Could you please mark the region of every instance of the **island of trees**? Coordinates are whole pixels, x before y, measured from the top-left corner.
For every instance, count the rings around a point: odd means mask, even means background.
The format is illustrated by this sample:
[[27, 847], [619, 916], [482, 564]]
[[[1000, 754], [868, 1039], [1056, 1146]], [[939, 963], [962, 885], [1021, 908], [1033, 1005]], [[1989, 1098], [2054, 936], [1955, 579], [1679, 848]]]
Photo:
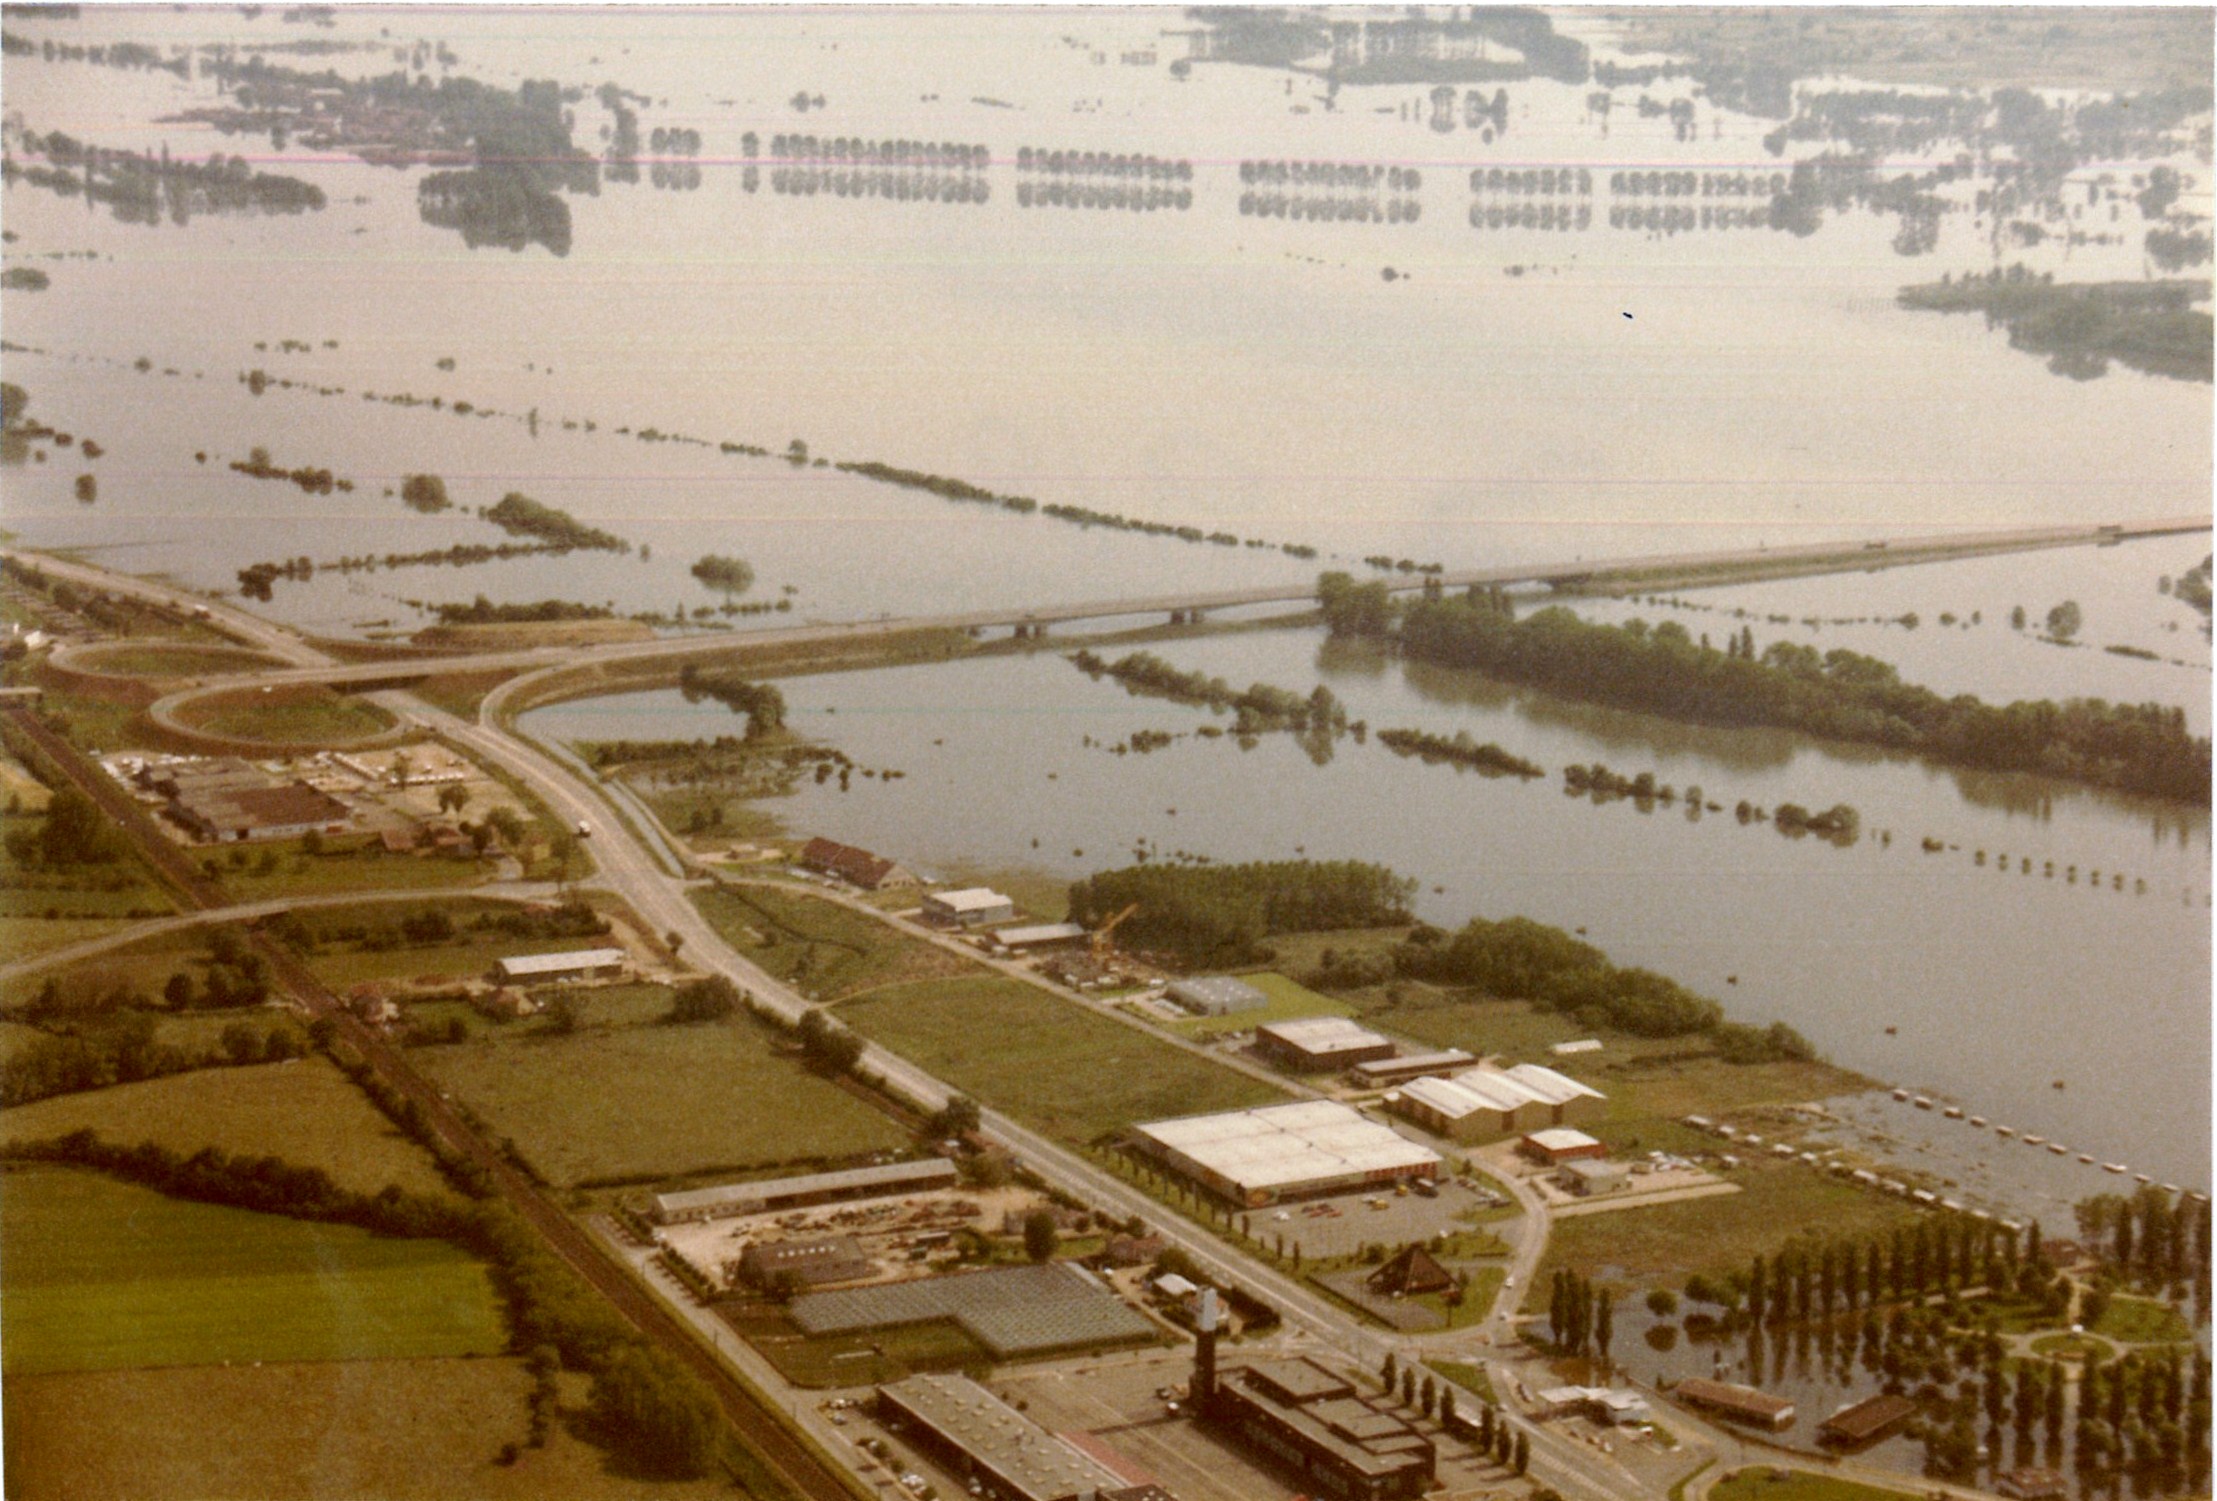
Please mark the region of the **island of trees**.
[[509, 492], [501, 501], [483, 512], [484, 517], [511, 534], [532, 536], [556, 546], [582, 550], [601, 550], [628, 553], [632, 544], [608, 532], [582, 524], [565, 511], [542, 504], [519, 492]]
[[1915, 752], [1945, 763], [1991, 770], [2033, 772], [2207, 807], [2210, 795], [2210, 741], [2188, 734], [2183, 710], [2155, 704], [2125, 705], [2094, 699], [2023, 701], [1993, 707], [1968, 694], [1948, 697], [1900, 680], [1892, 665], [1845, 649], [1826, 651], [1780, 641], [1757, 654], [1751, 631], [1732, 638], [1723, 650], [1698, 642], [1677, 623], [1596, 625], [1557, 605], [1520, 620], [1499, 591], [1430, 595], [1400, 609], [1381, 583], [1357, 584], [1343, 572], [1321, 578], [1318, 597], [1334, 634], [1379, 638], [1413, 659], [1468, 669], [1572, 697], [1703, 724], [1766, 725]]
[[2046, 276], [2034, 278], [2015, 265], [2006, 275], [1997, 268], [1986, 276], [1905, 287], [1897, 297], [1904, 308], [1944, 312], [1976, 312], [2007, 329], [2011, 347], [2049, 357], [2049, 369], [2082, 381], [2104, 375], [2112, 359], [2145, 373], [2208, 384], [2212, 381], [2212, 314], [2192, 305], [2209, 297], [2208, 285], [2185, 282], [2142, 282], [2055, 284]]
[[1222, 679], [1180, 669], [1148, 652], [1132, 653], [1112, 663], [1085, 649], [1070, 655], [1071, 663], [1095, 678], [1108, 675], [1133, 692], [1235, 712], [1235, 733], [1245, 735], [1280, 729], [1336, 732], [1349, 727], [1345, 709], [1327, 687], [1319, 685], [1306, 697], [1286, 689], [1256, 682], [1243, 691], [1233, 689]]
[[707, 555], [698, 560], [690, 569], [691, 576], [712, 588], [730, 594], [742, 593], [752, 586], [755, 576], [753, 568], [742, 559], [713, 555]]

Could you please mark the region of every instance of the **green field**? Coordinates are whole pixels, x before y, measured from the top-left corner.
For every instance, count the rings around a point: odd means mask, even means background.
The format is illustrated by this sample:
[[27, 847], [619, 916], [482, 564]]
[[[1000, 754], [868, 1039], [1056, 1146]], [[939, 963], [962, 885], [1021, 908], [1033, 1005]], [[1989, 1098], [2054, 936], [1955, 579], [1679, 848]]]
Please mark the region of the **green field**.
[[[655, 1482], [621, 1472], [557, 1421], [545, 1449], [525, 1449], [513, 1466], [497, 1463], [503, 1444], [524, 1442], [529, 1378], [520, 1359], [482, 1357], [183, 1367], [10, 1377], [5, 1381], [7, 1495], [54, 1501], [301, 1501], [547, 1501], [731, 1501], [737, 1494], [727, 1481]], [[582, 1377], [564, 1378], [564, 1408], [582, 1405]]]
[[131, 920], [123, 917], [69, 917], [50, 919], [39, 916], [20, 916], [0, 911], [0, 952], [17, 961], [116, 932], [131, 925]]
[[2119, 1296], [2112, 1298], [2091, 1332], [2125, 1343], [2180, 1342], [2192, 1337], [2186, 1321], [2174, 1308], [2153, 1299]]
[[192, 852], [205, 869], [211, 861], [233, 902], [245, 903], [273, 898], [396, 890], [444, 890], [480, 883], [490, 878], [494, 867], [475, 858], [386, 852], [376, 840], [356, 837], [325, 838], [321, 854], [307, 855], [298, 839], [253, 844], [251, 851], [236, 846], [221, 852], [202, 850]]
[[1281, 974], [1268, 972], [1237, 975], [1238, 979], [1265, 993], [1269, 1003], [1263, 1007], [1216, 1016], [1198, 1016], [1172, 1023], [1172, 1029], [1183, 1036], [1206, 1037], [1305, 1017], [1353, 1015], [1356, 1008], [1314, 991]]
[[248, 672], [263, 667], [281, 665], [275, 659], [257, 651], [240, 648], [149, 642], [104, 650], [82, 663], [95, 673], [156, 678], [203, 676]]
[[1733, 1473], [1715, 1483], [1708, 1493], [1713, 1501], [1900, 1501], [1916, 1492], [1884, 1489], [1827, 1476], [1759, 1467]]
[[[411, 1057], [420, 1069], [478, 1115], [493, 1133], [511, 1137], [540, 1174], [561, 1185], [648, 1181], [846, 1158], [860, 1153], [904, 1147], [908, 1136], [897, 1124], [841, 1087], [772, 1052], [773, 1034], [752, 1019], [739, 1018], [688, 1025], [589, 1026], [568, 1037], [546, 1035], [537, 1024], [483, 1035], [461, 1044], [417, 1049]], [[582, 1009], [590, 1023], [593, 1003], [586, 998]]]
[[186, 1155], [210, 1145], [233, 1154], [278, 1155], [296, 1165], [322, 1168], [343, 1188], [372, 1193], [391, 1183], [415, 1192], [442, 1192], [445, 1184], [428, 1156], [387, 1121], [335, 1067], [319, 1057], [286, 1063], [205, 1070], [49, 1099], [0, 1112], [0, 1142], [48, 1138], [86, 1127], [121, 1145], [151, 1140]]
[[766, 971], [816, 997], [832, 1001], [880, 986], [973, 972], [984, 975], [985, 969], [869, 915], [799, 891], [762, 884], [692, 892], [692, 900], [721, 937]]
[[176, 1199], [92, 1173], [32, 1166], [8, 1172], [0, 1199], [0, 1253], [4, 1253], [7, 1295], [0, 1317], [6, 1369], [11, 1374], [260, 1360], [302, 1360], [493, 1353], [506, 1344], [499, 1309], [484, 1268], [447, 1242], [378, 1237], [351, 1227], [311, 1223]]
[[367, 700], [338, 692], [320, 684], [296, 684], [273, 690], [241, 690], [200, 699], [184, 705], [178, 721], [201, 732], [227, 738], [281, 745], [343, 744], [377, 735], [394, 726], [393, 717]]
[[1269, 1086], [1015, 980], [994, 976], [976, 980], [937, 980], [885, 988], [838, 1008], [838, 1015], [851, 1026], [961, 1090], [1065, 1141], [1085, 1144], [1133, 1122], [1282, 1102], [1285, 1096]]

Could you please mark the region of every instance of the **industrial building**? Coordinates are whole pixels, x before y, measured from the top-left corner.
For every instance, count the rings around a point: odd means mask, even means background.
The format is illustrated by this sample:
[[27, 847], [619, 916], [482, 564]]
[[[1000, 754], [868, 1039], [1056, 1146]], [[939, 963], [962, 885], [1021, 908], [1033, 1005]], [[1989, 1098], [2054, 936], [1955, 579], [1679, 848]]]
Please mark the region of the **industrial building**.
[[1389, 1106], [1431, 1132], [1462, 1143], [1489, 1140], [1526, 1131], [1595, 1118], [1606, 1101], [1600, 1092], [1540, 1064], [1522, 1064], [1507, 1069], [1475, 1068], [1444, 1077], [1419, 1077], [1404, 1085]]
[[1362, 1063], [1390, 1059], [1399, 1051], [1392, 1041], [1346, 1017], [1318, 1016], [1268, 1024], [1256, 1028], [1255, 1051], [1272, 1064], [1298, 1073], [1347, 1070]]
[[133, 779], [168, 800], [170, 813], [197, 837], [212, 842], [247, 842], [300, 837], [308, 833], [342, 834], [352, 825], [353, 813], [345, 804], [302, 781], [285, 781], [248, 762], [234, 758], [153, 760], [140, 765]]
[[789, 1209], [842, 1200], [878, 1197], [952, 1187], [960, 1180], [955, 1164], [943, 1158], [934, 1157], [913, 1161], [659, 1194], [653, 1200], [653, 1218], [660, 1223], [678, 1223]]
[[1205, 1360], [1197, 1365], [1193, 1392], [1207, 1418], [1298, 1475], [1309, 1493], [1352, 1501], [1372, 1501], [1419, 1496], [1432, 1486], [1436, 1473], [1435, 1446], [1399, 1416], [1359, 1396], [1353, 1384], [1307, 1358], [1263, 1362], [1214, 1374], [1214, 1330], [1204, 1335], [1209, 1346]]
[[1627, 1191], [1631, 1186], [1630, 1172], [1626, 1164], [1593, 1158], [1571, 1160], [1565, 1163], [1561, 1177], [1564, 1186], [1577, 1197], [1586, 1198], [1601, 1197]]
[[1077, 1497], [1106, 1496], [1122, 1487], [1124, 1477], [1032, 1422], [972, 1380], [957, 1375], [921, 1374], [876, 1388], [877, 1415], [886, 1428], [910, 1442], [992, 1501], [1066, 1501]]
[[768, 1288], [781, 1276], [808, 1286], [858, 1280], [872, 1275], [877, 1270], [852, 1237], [840, 1236], [820, 1239], [766, 1242], [748, 1246], [741, 1255], [739, 1271], [742, 1279], [754, 1286]]
[[925, 894], [922, 903], [922, 915], [928, 921], [945, 926], [966, 928], [984, 926], [1013, 920], [1015, 913], [1014, 899], [988, 888], [969, 888], [960, 890]]
[[1469, 1069], [1479, 1060], [1459, 1047], [1441, 1050], [1410, 1054], [1358, 1064], [1353, 1070], [1354, 1082], [1365, 1087], [1383, 1088], [1426, 1077], [1449, 1077]]
[[1579, 1159], [1598, 1159], [1606, 1156], [1607, 1150], [1603, 1143], [1581, 1131], [1568, 1128], [1551, 1128], [1526, 1135], [1517, 1146], [1520, 1153], [1547, 1166], [1559, 1166]]
[[1004, 928], [993, 933], [993, 941], [1002, 949], [1016, 951], [1042, 949], [1075, 942], [1086, 937], [1086, 930], [1079, 924], [1065, 922]]
[[1100, 1279], [1066, 1261], [1006, 1267], [803, 1295], [789, 1306], [793, 1323], [808, 1335], [832, 1335], [948, 1322], [957, 1327], [996, 1361], [1145, 1343], [1157, 1337], [1157, 1326], [1123, 1302]]
[[1583, 1386], [1561, 1386], [1540, 1391], [1533, 1416], [1542, 1420], [1581, 1415], [1602, 1426], [1613, 1426], [1648, 1423], [1653, 1418], [1646, 1398], [1634, 1390]]
[[1726, 1419], [1780, 1431], [1792, 1425], [1796, 1409], [1791, 1401], [1746, 1386], [1698, 1378], [1687, 1378], [1672, 1389], [1670, 1394], [1686, 1405], [1711, 1412]]
[[911, 887], [918, 884], [918, 877], [896, 863], [865, 850], [818, 837], [811, 839], [800, 852], [797, 863], [806, 869], [838, 878], [862, 889], [871, 891]]
[[546, 983], [588, 979], [621, 977], [626, 971], [629, 956], [622, 948], [599, 948], [587, 950], [507, 957], [496, 962], [496, 977], [503, 983]]
[[1215, 1016], [1260, 1009], [1268, 1005], [1268, 997], [1259, 989], [1243, 981], [1227, 976], [1186, 978], [1172, 983], [1165, 992], [1171, 1001], [1193, 1014]]
[[1818, 1435], [1821, 1442], [1843, 1446], [1858, 1447], [1874, 1443], [1897, 1429], [1917, 1412], [1916, 1402], [1904, 1396], [1881, 1393], [1836, 1411], [1819, 1426]]
[[1437, 1178], [1441, 1160], [1438, 1154], [1336, 1102], [1319, 1100], [1146, 1123], [1132, 1128], [1132, 1147], [1198, 1186], [1245, 1207], [1389, 1184], [1404, 1178]]

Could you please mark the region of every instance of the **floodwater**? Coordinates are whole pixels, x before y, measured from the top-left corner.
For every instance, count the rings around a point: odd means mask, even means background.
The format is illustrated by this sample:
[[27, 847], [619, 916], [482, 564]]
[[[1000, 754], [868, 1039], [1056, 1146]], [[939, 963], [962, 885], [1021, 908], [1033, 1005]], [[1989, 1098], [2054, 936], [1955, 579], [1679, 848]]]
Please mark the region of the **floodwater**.
[[[1806, 239], [1766, 229], [1667, 233], [1610, 226], [1611, 171], [1781, 172], [1825, 142], [1761, 143], [1774, 124], [1697, 101], [1690, 140], [1636, 98], [1690, 96], [1685, 81], [1622, 89], [1605, 124], [1580, 85], [1510, 82], [1507, 133], [1437, 132], [1421, 86], [1325, 86], [1281, 70], [1202, 63], [1177, 76], [1194, 24], [1178, 11], [753, 11], [341, 9], [327, 29], [237, 11], [97, 8], [70, 22], [10, 12], [33, 42], [448, 44], [456, 76], [580, 85], [574, 139], [602, 150], [601, 82], [644, 96], [639, 125], [700, 131], [697, 191], [611, 183], [571, 203], [571, 251], [471, 249], [415, 212], [422, 173], [161, 119], [218, 100], [213, 82], [13, 55], [4, 64], [10, 120], [116, 147], [235, 153], [325, 188], [324, 212], [139, 227], [19, 181], [5, 190], [6, 262], [48, 271], [49, 290], [5, 293], [6, 368], [39, 419], [104, 444], [96, 504], [73, 499], [76, 453], [7, 473], [5, 523], [19, 541], [225, 590], [243, 564], [504, 541], [469, 509], [518, 489], [628, 539], [636, 550], [279, 580], [270, 614], [335, 634], [411, 630], [441, 601], [569, 599], [665, 614], [718, 603], [687, 571], [704, 552], [746, 557], [777, 624], [1295, 580], [1375, 554], [1454, 566], [2194, 512], [2209, 501], [2210, 388], [2131, 372], [2069, 381], [1977, 319], [1900, 310], [1898, 287], [2018, 263], [2068, 282], [2145, 274], [2128, 182], [2153, 159], [2086, 164], [2040, 244], [1999, 244], [1975, 203], [1987, 165], [1953, 186], [1930, 253], [1896, 255], [1893, 217], [1849, 208]], [[796, 724], [909, 779], [804, 792], [782, 809], [795, 825], [933, 860], [1084, 873], [1148, 846], [1217, 857], [1362, 855], [1420, 878], [1428, 917], [1528, 913], [1719, 996], [1739, 1018], [1786, 1017], [1836, 1058], [2183, 1182], [2208, 1185], [2208, 817], [1763, 734], [1685, 730], [1320, 647], [1313, 633], [1278, 633], [1161, 648], [1237, 682], [1327, 683], [1370, 723], [1468, 731], [1547, 765], [1543, 783], [1491, 782], [1346, 741], [1319, 767], [1285, 736], [1116, 757], [1079, 742], [1204, 723], [1200, 711], [1132, 699], [1049, 656], [792, 683]], [[1583, 609], [1730, 630], [1865, 649], [1939, 689], [1998, 699], [2089, 694], [2178, 705], [2207, 732], [2210, 654], [2201, 619], [2156, 590], [2208, 553], [2206, 537], [1741, 588]], [[982, 144], [988, 198], [962, 204], [749, 191], [743, 135], [793, 133]], [[1420, 172], [1415, 223], [1312, 223], [1241, 214], [1241, 161], [1359, 162]], [[1076, 527], [714, 447], [800, 440], [813, 458], [880, 461], [1021, 494], [1270, 542], [1230, 548]], [[1192, 207], [1144, 213], [1023, 206], [1023, 148], [1147, 152], [1192, 163]], [[1473, 229], [1472, 169], [1583, 166], [1599, 178], [1587, 230]], [[1704, 788], [1724, 816], [1565, 799], [1559, 766], [1593, 760]], [[718, 733], [722, 710], [650, 697], [547, 711], [550, 733]], [[1857, 805], [1865, 838], [1846, 851], [1733, 821], [1737, 799]], [[327, 466], [357, 489], [322, 497], [229, 470], [258, 446], [279, 466]], [[2080, 646], [2048, 646], [2006, 624], [2070, 598], [2085, 610]], [[465, 509], [419, 517], [385, 491], [436, 472]], [[365, 76], [396, 65], [375, 49], [272, 61]], [[2185, 132], [2169, 150], [2205, 215], [2210, 171]], [[1918, 612], [1919, 626], [1827, 621]]]
[[[1471, 673], [1385, 659], [1300, 629], [1159, 644], [1149, 648], [1181, 669], [1306, 692], [1321, 681], [1372, 729], [1412, 727], [1494, 743], [1547, 769], [1544, 780], [1492, 779], [1343, 739], [1320, 766], [1290, 734], [1206, 739], [1190, 732], [1228, 719], [1091, 680], [1055, 653], [784, 681], [791, 726], [904, 778], [809, 785], [769, 808], [794, 827], [936, 865], [1041, 870], [1067, 880], [1130, 861], [1136, 849], [1230, 860], [1308, 857], [1376, 859], [1419, 881], [1418, 911], [1441, 924], [1519, 914], [1584, 933], [1619, 963], [1646, 966], [1720, 998], [1737, 1019], [1790, 1021], [1834, 1060], [1884, 1081], [1947, 1094], [1988, 1115], [2180, 1183], [2207, 1184], [2209, 822], [2206, 812], [2020, 776], [1948, 770], [1865, 747], [1820, 745], [1781, 731], [1700, 729], [1507, 689]], [[729, 710], [670, 690], [559, 705], [525, 716], [525, 729], [555, 739], [702, 737], [735, 732]], [[1596, 762], [1703, 794], [1726, 811], [1691, 820], [1681, 805], [1594, 804], [1563, 793], [1561, 767]], [[1735, 819], [1738, 801], [1856, 807], [1863, 836], [1848, 849]], [[1160, 751], [1118, 755], [1108, 748], [1145, 729], [1182, 735]]]

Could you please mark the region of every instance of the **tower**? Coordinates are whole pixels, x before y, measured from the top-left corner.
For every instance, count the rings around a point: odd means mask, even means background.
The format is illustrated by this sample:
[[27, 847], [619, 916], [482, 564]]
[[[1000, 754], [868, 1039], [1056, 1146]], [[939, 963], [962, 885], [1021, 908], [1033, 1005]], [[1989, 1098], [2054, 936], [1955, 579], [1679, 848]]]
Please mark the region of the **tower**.
[[1195, 1370], [1192, 1386], [1192, 1400], [1200, 1410], [1206, 1412], [1213, 1403], [1216, 1387], [1216, 1351], [1219, 1313], [1216, 1288], [1202, 1290], [1197, 1319], [1197, 1340]]

